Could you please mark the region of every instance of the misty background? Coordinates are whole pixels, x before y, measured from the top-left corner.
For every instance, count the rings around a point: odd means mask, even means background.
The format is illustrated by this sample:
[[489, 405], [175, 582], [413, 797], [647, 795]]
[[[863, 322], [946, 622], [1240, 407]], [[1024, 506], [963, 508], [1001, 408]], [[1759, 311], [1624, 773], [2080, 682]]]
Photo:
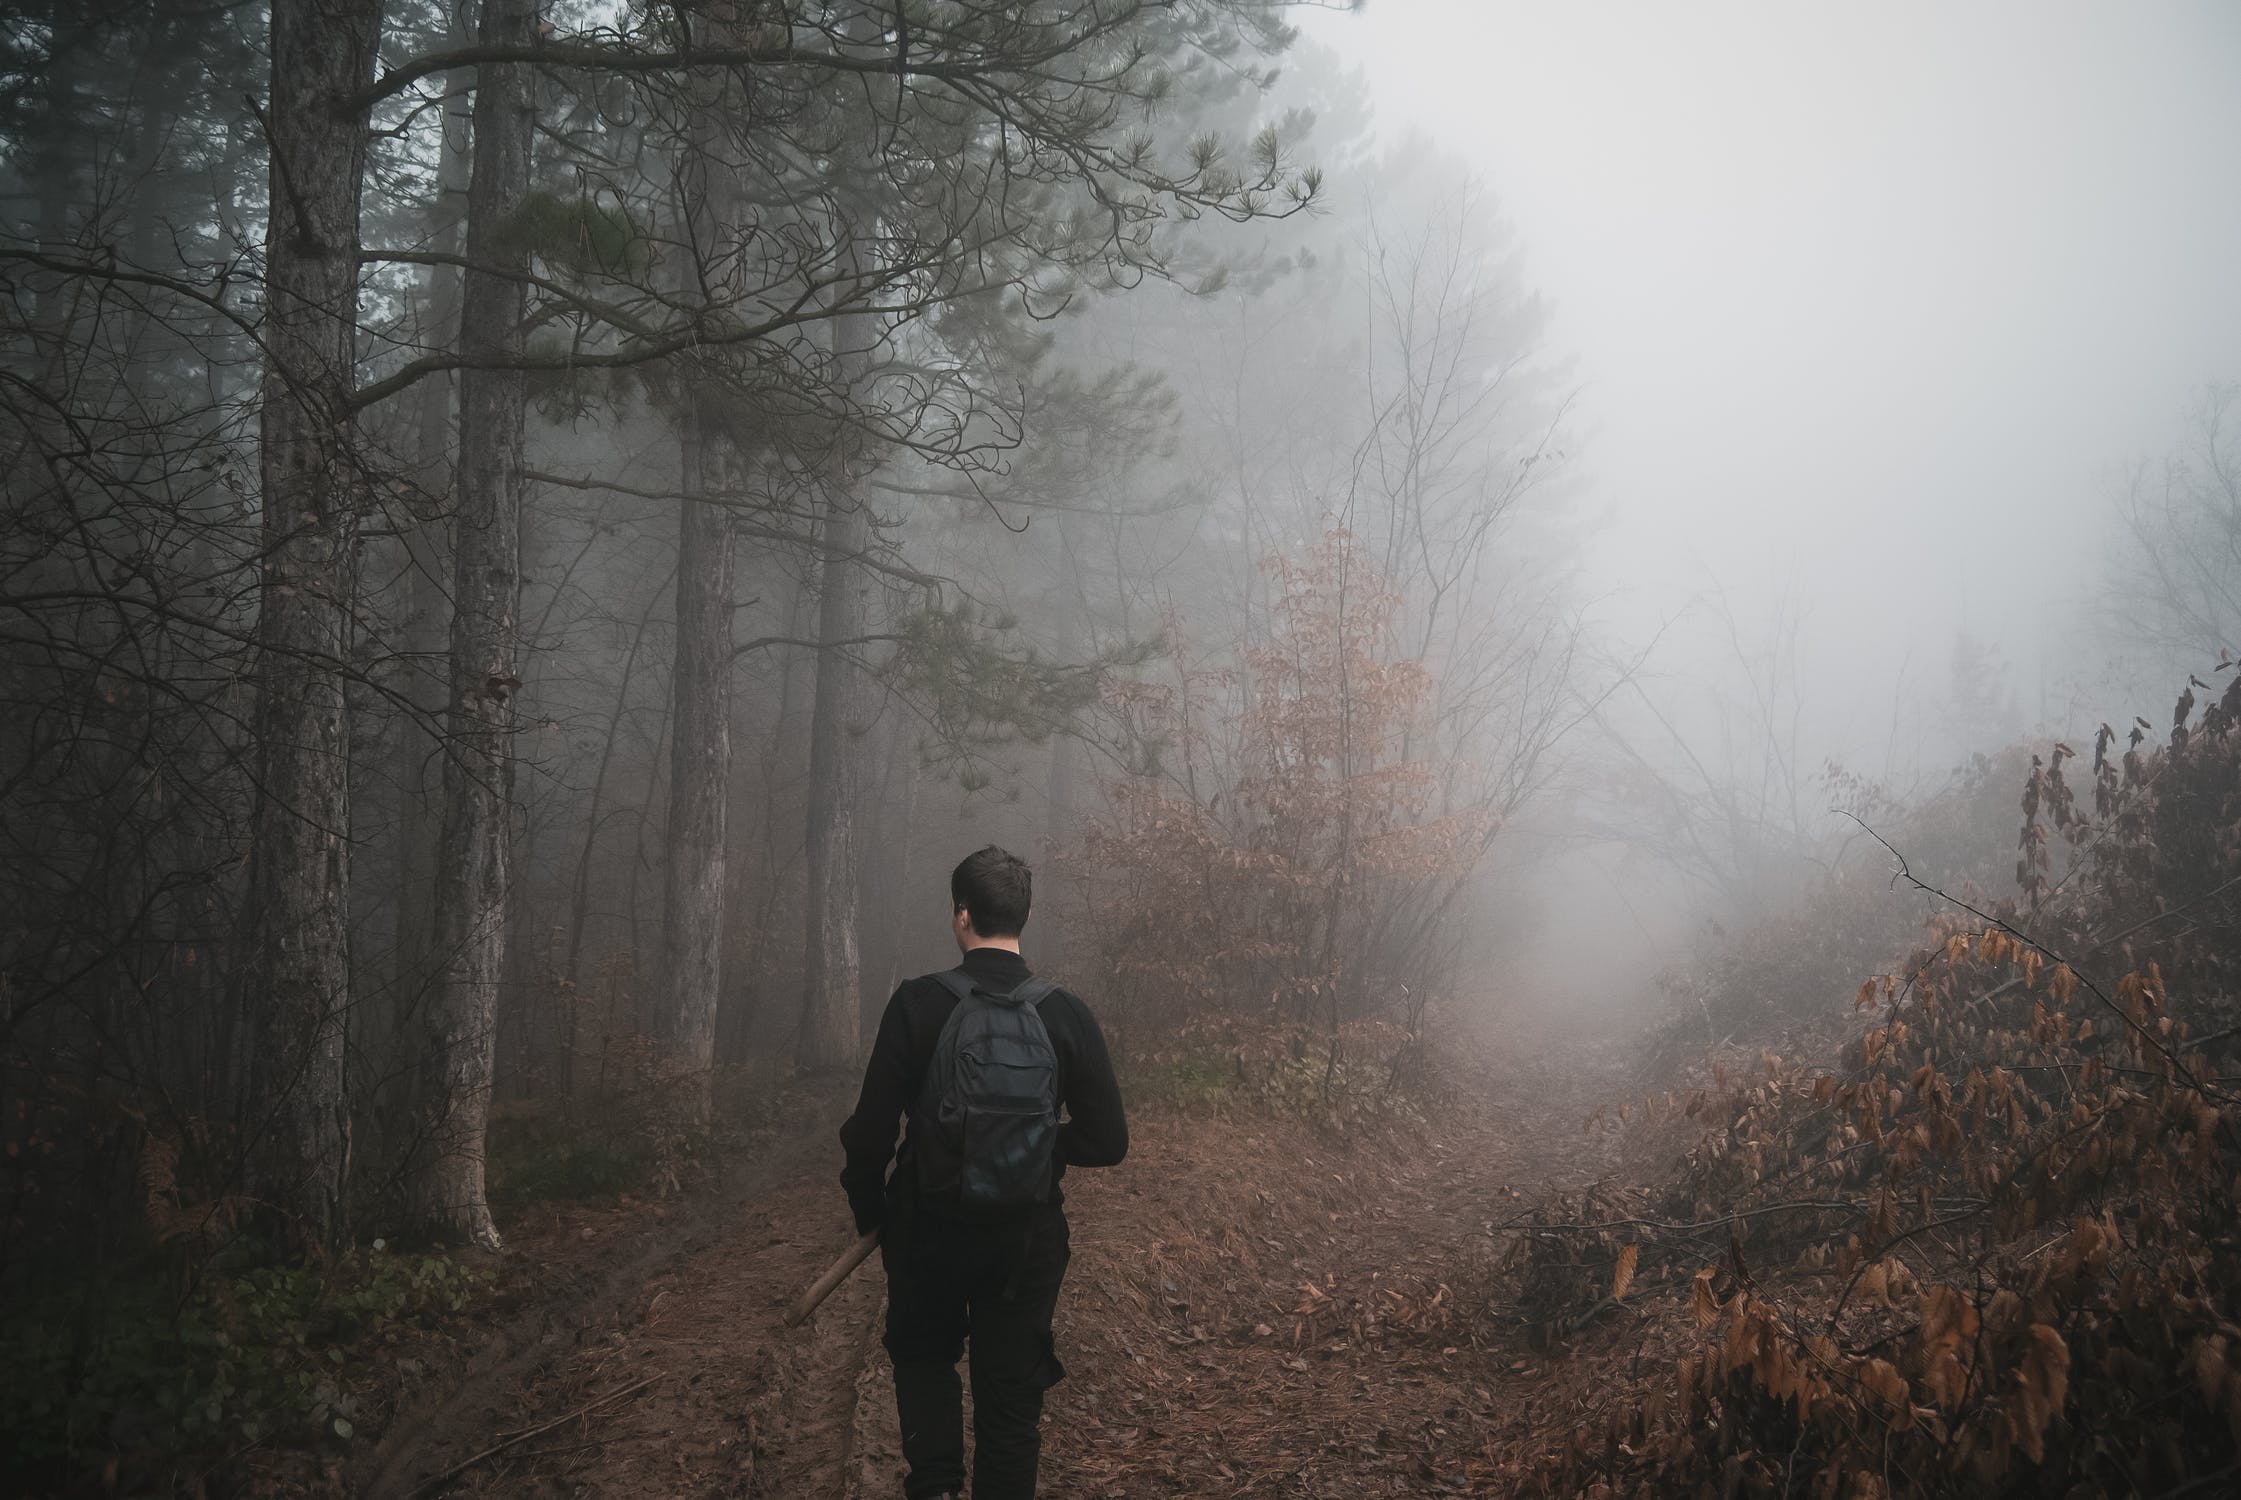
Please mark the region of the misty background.
[[[1907, 944], [1933, 899], [1892, 887], [1885, 838], [1935, 884], [2035, 902], [2081, 838], [2017, 846], [2017, 798], [2062, 735], [2102, 773], [2216, 683], [2241, 608], [2241, 16], [2227, 5], [1888, 7], [1189, 4], [292, 0], [201, 8], [46, 0], [9, 7], [0, 64], [6, 524], [0, 528], [0, 899], [14, 1202], [0, 1271], [187, 1243], [347, 1245], [376, 1229], [491, 1245], [518, 1195], [584, 1165], [666, 1189], [801, 1086], [843, 1087], [899, 978], [947, 962], [946, 871], [988, 841], [1036, 862], [1035, 961], [1090, 988], [1127, 1065], [1383, 1099], [1475, 1027], [1562, 1016], [1667, 1052], [1803, 1025]], [[1815, 959], [1739, 973], [1755, 950]]]
[[[1468, 160], [1515, 234], [1522, 278], [1545, 303], [1545, 349], [1577, 396], [1568, 427], [1580, 594], [1612, 644], [1657, 641], [1642, 676], [1678, 701], [1752, 693], [1736, 657], [1779, 651], [1803, 766], [1832, 761], [1905, 790], [1926, 791], [1989, 744], [1954, 722], [1948, 701], [1956, 645], [1965, 638], [2000, 661], [1997, 735], [2049, 738], [2164, 710], [2190, 664], [2142, 648], [2110, 594], [2124, 492], [2196, 443], [2203, 388], [2238, 378], [2241, 312], [2241, 13], [2226, 4], [1821, 7], [1477, 4], [1414, 0], [1315, 20], [1306, 31], [1362, 69], [1382, 140], [1432, 142]], [[1528, 970], [1568, 1003], [1636, 1000], [1643, 972], [1680, 956], [1703, 895], [1609, 846], [1565, 857], [1540, 884], [1562, 955]], [[1611, 713], [1621, 733], [1645, 732], [1623, 701]], [[1611, 912], [1611, 880], [1623, 879], [1629, 911]]]
[[[765, 1169], [800, 1195], [904, 978], [950, 964], [948, 872], [990, 842], [1035, 866], [1031, 962], [1090, 1001], [1136, 1110], [1193, 1135], [1161, 1187], [1241, 1195], [1240, 1119], [1390, 1152], [1454, 1254], [1422, 1271], [1425, 1348], [1505, 1351], [1536, 1296], [1559, 1338], [1624, 1305], [1635, 1272], [1707, 1306], [1751, 1221], [1819, 1229], [1757, 1265], [1844, 1276], [1968, 1220], [1985, 1261], [2104, 1194], [2063, 1144], [2089, 1093], [2108, 1170], [2150, 1162], [2155, 1211], [2233, 1213], [2188, 1188], [2235, 1117], [2211, 1048], [2231, 1044], [2241, 608], [2241, 9], [2227, 3], [1816, 6], [1231, 0], [18, 0], [0, 4], [0, 1371], [0, 1465], [59, 1487], [328, 1459], [352, 1438], [360, 1353], [406, 1325], [450, 1339], [519, 1234], [585, 1259], [548, 1294], [636, 1278], [614, 1245], [665, 1240]], [[1605, 1174], [1568, 1117], [1645, 1090], [1697, 1124], [1654, 1127], [1666, 1187], [1523, 1207], [1505, 1173]], [[2187, 1290], [2188, 1370], [2225, 1445], [2224, 1313]], [[774, 1258], [717, 1270], [735, 1286], [790, 1279], [838, 1202], [803, 1197]], [[1687, 1397], [1669, 1446], [1716, 1439], [1795, 1460], [1791, 1436], [1703, 1421]], [[1478, 1196], [1530, 1215], [1497, 1290]], [[2130, 1401], [2140, 1382], [2080, 1347], [2075, 1379]], [[1256, 1289], [1232, 1352], [1278, 1354]], [[452, 1402], [464, 1450], [490, 1454], [479, 1403]], [[1336, 1305], [1310, 1282], [1288, 1349]], [[1319, 1167], [1301, 1231], [1330, 1246]], [[1852, 1199], [1758, 1203], [1808, 1179]], [[595, 1203], [612, 1242], [553, 1227]]]

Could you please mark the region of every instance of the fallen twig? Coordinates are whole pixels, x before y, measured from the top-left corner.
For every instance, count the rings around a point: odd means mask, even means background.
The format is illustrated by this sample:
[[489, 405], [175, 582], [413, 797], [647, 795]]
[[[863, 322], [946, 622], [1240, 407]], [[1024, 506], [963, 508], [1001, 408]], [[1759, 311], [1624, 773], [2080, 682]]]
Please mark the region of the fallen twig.
[[597, 1408], [649, 1386], [663, 1378], [663, 1372], [658, 1372], [604, 1394], [561, 1416], [505, 1437], [499, 1442], [419, 1484], [409, 1494], [414, 1497], [429, 1493], [478, 1464], [518, 1444], [592, 1412]]

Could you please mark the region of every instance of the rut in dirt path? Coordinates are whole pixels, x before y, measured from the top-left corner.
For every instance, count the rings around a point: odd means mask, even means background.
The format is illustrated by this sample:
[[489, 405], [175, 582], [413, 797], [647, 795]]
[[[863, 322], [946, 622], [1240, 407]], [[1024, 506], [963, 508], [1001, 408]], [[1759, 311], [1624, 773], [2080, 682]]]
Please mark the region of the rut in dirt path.
[[[572, 1443], [578, 1453], [598, 1445], [591, 1433], [669, 1380], [670, 1362], [649, 1359], [644, 1375], [624, 1380], [613, 1356], [631, 1332], [663, 1325], [667, 1290], [683, 1266], [728, 1261], [737, 1256], [743, 1234], [770, 1236], [768, 1199], [817, 1175], [843, 1107], [836, 1099], [797, 1100], [790, 1125], [778, 1133], [760, 1132], [754, 1150], [697, 1199], [564, 1215], [522, 1237], [509, 1252], [512, 1312], [488, 1332], [465, 1359], [447, 1371], [434, 1370], [390, 1419], [380, 1443], [359, 1459], [346, 1479], [347, 1492], [385, 1500], [452, 1494], [523, 1492], [524, 1477]], [[555, 1427], [548, 1424], [588, 1406], [583, 1420]]]
[[[504, 1388], [486, 1389], [476, 1401], [493, 1441], [575, 1411], [583, 1414], [424, 1492], [430, 1495], [779, 1496], [835, 1500], [856, 1424], [856, 1380], [874, 1346], [868, 1337], [883, 1299], [877, 1278], [861, 1274], [839, 1289], [812, 1323], [794, 1331], [781, 1327], [786, 1305], [849, 1239], [836, 1188], [799, 1174], [742, 1209], [718, 1236], [676, 1257], [641, 1282], [626, 1308], [602, 1327], [589, 1327]], [[410, 1486], [369, 1493], [411, 1494]]]
[[[1058, 1312], [1059, 1350], [1071, 1373], [1048, 1401], [1043, 1489], [1081, 1497], [1417, 1495], [1470, 1492], [1471, 1467], [1519, 1382], [1510, 1352], [1482, 1345], [1471, 1299], [1494, 1251], [1489, 1226], [1550, 1179], [1577, 1182], [1601, 1169], [1600, 1146], [1577, 1129], [1588, 1104], [1620, 1087], [1603, 1058], [1475, 1061], [1459, 1074], [1428, 1133], [1342, 1149], [1299, 1123], [1141, 1114], [1126, 1164], [1068, 1178], [1074, 1257]], [[495, 1438], [563, 1415], [650, 1376], [653, 1382], [547, 1431], [430, 1493], [458, 1495], [727, 1496], [798, 1500], [893, 1500], [902, 1473], [886, 1359], [877, 1342], [884, 1294], [875, 1262], [842, 1287], [804, 1329], [782, 1328], [786, 1305], [850, 1239], [833, 1151], [809, 1150], [800, 1171], [741, 1208], [725, 1233], [681, 1254], [645, 1282], [620, 1316], [487, 1399]], [[1552, 1090], [1551, 1079], [1585, 1077], [1585, 1087]]]

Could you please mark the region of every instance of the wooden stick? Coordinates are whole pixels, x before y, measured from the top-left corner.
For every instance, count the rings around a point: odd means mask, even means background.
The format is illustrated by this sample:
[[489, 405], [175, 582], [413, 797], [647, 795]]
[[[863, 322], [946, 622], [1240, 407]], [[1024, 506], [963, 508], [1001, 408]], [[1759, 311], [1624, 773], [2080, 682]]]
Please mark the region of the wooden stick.
[[499, 1442], [414, 1487], [411, 1493], [418, 1496], [445, 1484], [479, 1463], [515, 1445], [560, 1426], [616, 1399], [650, 1385], [663, 1378], [660, 1372], [613, 1390], [559, 1417], [507, 1436]]
[[784, 1319], [785, 1325], [791, 1327], [799, 1325], [869, 1256], [878, 1243], [879, 1233], [876, 1229], [863, 1235], [828, 1268], [794, 1305]]

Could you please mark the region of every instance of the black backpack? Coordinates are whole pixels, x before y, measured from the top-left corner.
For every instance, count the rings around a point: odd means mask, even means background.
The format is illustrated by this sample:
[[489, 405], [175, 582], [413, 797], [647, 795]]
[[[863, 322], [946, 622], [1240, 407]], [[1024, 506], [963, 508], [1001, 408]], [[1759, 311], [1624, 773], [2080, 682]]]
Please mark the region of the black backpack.
[[1054, 1187], [1058, 1125], [1058, 1058], [1037, 1006], [1057, 986], [1031, 977], [1007, 995], [981, 989], [961, 967], [935, 976], [958, 1000], [938, 1038], [912, 1119], [911, 1143], [921, 1192], [950, 1197], [971, 1208], [1007, 1208], [1049, 1202]]

